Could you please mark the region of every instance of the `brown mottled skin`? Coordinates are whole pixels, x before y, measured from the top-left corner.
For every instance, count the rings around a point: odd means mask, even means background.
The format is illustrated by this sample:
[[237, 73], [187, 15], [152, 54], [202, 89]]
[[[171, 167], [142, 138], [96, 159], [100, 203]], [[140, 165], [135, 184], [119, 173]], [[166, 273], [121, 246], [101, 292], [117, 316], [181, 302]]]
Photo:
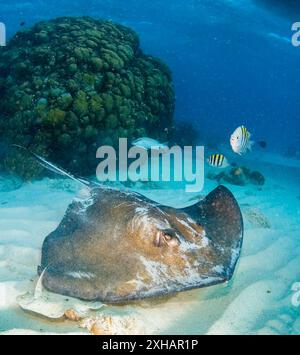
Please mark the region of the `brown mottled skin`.
[[[69, 207], [59, 227], [47, 237], [43, 245], [41, 266], [39, 268], [39, 273], [46, 269], [43, 279], [43, 284], [49, 291], [86, 300], [97, 300], [110, 303], [127, 301], [170, 294], [190, 289], [204, 287], [228, 281], [232, 276], [241, 251], [243, 236], [243, 219], [238, 205], [231, 192], [221, 185], [198, 204], [184, 209], [176, 209], [160, 205], [138, 194], [118, 191], [111, 189], [96, 188], [91, 191], [91, 201], [74, 201]], [[88, 203], [88, 207], [84, 208], [84, 203]]]

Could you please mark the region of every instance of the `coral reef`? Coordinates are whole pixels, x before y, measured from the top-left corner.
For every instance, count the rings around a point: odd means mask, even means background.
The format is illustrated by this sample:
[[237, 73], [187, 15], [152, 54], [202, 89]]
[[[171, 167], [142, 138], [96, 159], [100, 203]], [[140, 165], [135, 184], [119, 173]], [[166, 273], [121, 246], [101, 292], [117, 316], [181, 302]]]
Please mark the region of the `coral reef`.
[[[66, 17], [36, 24], [33, 28], [17, 33], [6, 47], [0, 48], [0, 138], [10, 143], [22, 144], [72, 172], [86, 175], [93, 174], [96, 163], [96, 150], [100, 145], [107, 144], [117, 145], [119, 137], [126, 137], [132, 140], [147, 135], [166, 142], [169, 138], [168, 133], [171, 127], [174, 109], [174, 93], [171, 73], [167, 66], [158, 59], [143, 54], [140, 48], [137, 34], [130, 29], [112, 22], [85, 17], [79, 18], [70, 18]], [[14, 152], [5, 159], [2, 168], [19, 173], [25, 177], [30, 177], [38, 174], [34, 162]]]
[[265, 179], [263, 175], [259, 172], [257, 171], [252, 171], [249, 169], [245, 167], [236, 167], [229, 170], [231, 171], [222, 172], [218, 174], [210, 174], [207, 176], [209, 179], [218, 181], [218, 183], [229, 183], [235, 185], [241, 186], [245, 186], [249, 184], [253, 184], [257, 186], [263, 186], [265, 183]]

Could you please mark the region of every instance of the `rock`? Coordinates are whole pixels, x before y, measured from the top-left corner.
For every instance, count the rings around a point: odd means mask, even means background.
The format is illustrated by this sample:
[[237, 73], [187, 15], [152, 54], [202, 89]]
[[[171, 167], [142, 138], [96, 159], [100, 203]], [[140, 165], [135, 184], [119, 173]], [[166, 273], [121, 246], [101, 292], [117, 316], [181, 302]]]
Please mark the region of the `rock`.
[[259, 186], [263, 186], [265, 183], [265, 178], [260, 172], [256, 171], [253, 172], [249, 169], [245, 167], [234, 167], [229, 171], [225, 171], [218, 174], [213, 174], [211, 173], [207, 176], [209, 179], [218, 181], [218, 183], [228, 183], [239, 186], [245, 186], [249, 184], [253, 184]]
[[257, 171], [253, 171], [255, 172], [251, 172], [249, 177], [251, 182], [255, 185], [262, 186], [265, 184], [265, 179], [263, 175], [259, 172]]
[[70, 309], [65, 311], [64, 316], [65, 318], [71, 321], [80, 322], [78, 321], [82, 320], [82, 316], [80, 315], [75, 311], [72, 309]]
[[135, 317], [123, 316], [103, 315], [105, 316], [99, 316], [95, 318], [87, 318], [81, 323], [81, 327], [89, 330], [90, 333], [94, 335], [134, 335], [138, 334], [140, 335], [145, 334], [145, 328], [143, 322]]

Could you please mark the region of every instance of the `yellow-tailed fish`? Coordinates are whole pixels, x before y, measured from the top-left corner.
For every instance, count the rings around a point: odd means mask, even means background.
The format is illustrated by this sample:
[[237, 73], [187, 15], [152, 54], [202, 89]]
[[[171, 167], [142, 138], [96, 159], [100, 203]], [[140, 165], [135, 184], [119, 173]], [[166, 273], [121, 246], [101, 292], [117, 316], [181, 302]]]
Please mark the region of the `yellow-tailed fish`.
[[234, 132], [231, 136], [230, 143], [232, 148], [234, 152], [240, 155], [244, 154], [251, 150], [254, 143], [251, 139], [251, 135], [250, 133], [245, 126], [239, 126]]
[[220, 154], [214, 154], [209, 157], [208, 160], [207, 159], [209, 165], [216, 168], [225, 168], [229, 166], [231, 164], [229, 164], [227, 159], [224, 155]]

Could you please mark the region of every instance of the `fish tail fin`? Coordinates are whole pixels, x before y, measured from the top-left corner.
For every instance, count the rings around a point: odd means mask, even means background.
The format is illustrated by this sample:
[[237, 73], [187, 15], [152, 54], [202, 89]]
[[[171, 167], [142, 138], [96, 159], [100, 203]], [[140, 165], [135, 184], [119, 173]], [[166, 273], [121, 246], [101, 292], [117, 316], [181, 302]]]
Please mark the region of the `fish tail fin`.
[[226, 159], [223, 164], [223, 168], [227, 168], [233, 165], [231, 164], [230, 164], [228, 160], [225, 158]]
[[255, 144], [255, 142], [250, 140], [248, 146], [249, 151], [252, 151], [253, 147]]
[[10, 145], [14, 148], [16, 148], [24, 151], [27, 153], [37, 161], [37, 163], [46, 169], [59, 175], [67, 177], [77, 182], [89, 187], [92, 186], [90, 182], [84, 179], [73, 176], [73, 175], [61, 168], [48, 161], [42, 157], [34, 153], [28, 149], [22, 146], [14, 144], [15, 145]]

